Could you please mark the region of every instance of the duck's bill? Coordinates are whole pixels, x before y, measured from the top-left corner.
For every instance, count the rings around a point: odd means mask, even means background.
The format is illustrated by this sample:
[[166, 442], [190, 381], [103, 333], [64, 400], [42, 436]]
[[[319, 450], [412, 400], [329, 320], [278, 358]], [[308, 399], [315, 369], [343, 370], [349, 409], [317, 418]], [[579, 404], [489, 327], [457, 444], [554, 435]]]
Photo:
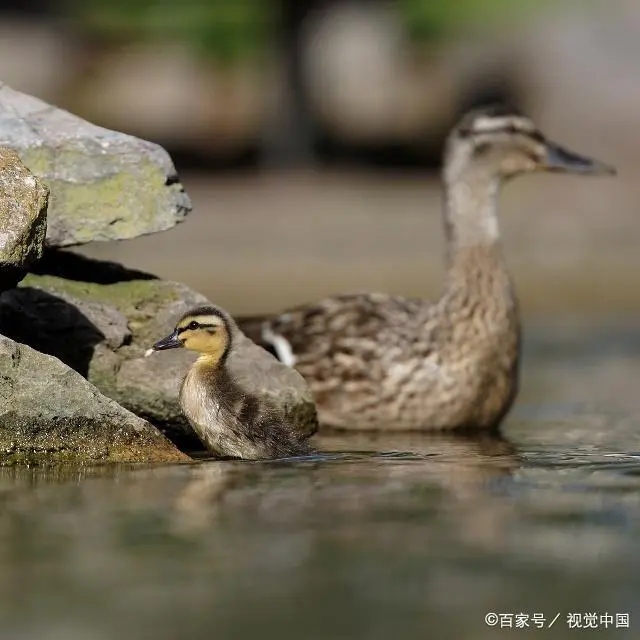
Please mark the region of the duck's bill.
[[583, 156], [554, 143], [547, 142], [545, 163], [544, 164], [545, 169], [552, 171], [560, 171], [580, 174], [601, 175], [616, 175], [616, 169], [612, 166], [589, 157]]
[[183, 342], [179, 339], [177, 330], [168, 336], [157, 342], [147, 351], [145, 355], [149, 355], [153, 352], [183, 347]]

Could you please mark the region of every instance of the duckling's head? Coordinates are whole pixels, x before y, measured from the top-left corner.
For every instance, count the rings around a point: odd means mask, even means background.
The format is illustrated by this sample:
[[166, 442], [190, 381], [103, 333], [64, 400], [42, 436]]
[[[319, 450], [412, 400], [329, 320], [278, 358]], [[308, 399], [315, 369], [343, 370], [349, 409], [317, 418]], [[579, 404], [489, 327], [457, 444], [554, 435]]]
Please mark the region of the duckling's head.
[[452, 180], [462, 179], [470, 169], [491, 177], [507, 179], [523, 173], [538, 171], [560, 172], [596, 175], [615, 175], [616, 169], [597, 160], [580, 155], [549, 140], [538, 129], [532, 120], [507, 107], [501, 106], [492, 106], [471, 111], [465, 115], [451, 133], [447, 141], [445, 153], [445, 179]]
[[173, 332], [168, 336], [154, 344], [152, 348], [147, 351], [147, 355], [157, 351], [183, 347], [209, 357], [217, 362], [223, 361], [229, 352], [232, 344], [232, 328], [234, 324], [230, 316], [218, 307], [208, 306], [194, 309], [184, 315], [177, 323]]

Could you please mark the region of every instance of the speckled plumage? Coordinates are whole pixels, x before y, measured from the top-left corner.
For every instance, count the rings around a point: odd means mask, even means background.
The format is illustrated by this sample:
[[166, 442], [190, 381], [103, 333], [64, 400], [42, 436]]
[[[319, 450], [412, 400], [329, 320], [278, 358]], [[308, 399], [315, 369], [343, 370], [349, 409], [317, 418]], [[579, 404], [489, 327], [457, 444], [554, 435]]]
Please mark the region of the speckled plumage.
[[436, 302], [372, 293], [333, 296], [312, 304], [300, 306], [275, 317], [238, 319], [239, 326], [249, 337], [296, 367], [311, 387], [322, 426], [359, 430], [413, 430], [496, 429], [511, 408], [518, 391], [521, 333], [517, 300], [500, 249], [496, 210], [500, 183], [516, 175], [535, 170], [611, 173], [612, 169], [595, 161], [575, 155], [546, 140], [529, 119], [505, 111], [485, 110], [467, 114], [448, 138], [443, 173], [445, 188], [445, 225], [447, 244], [447, 273], [444, 292]]
[[[338, 428], [399, 430], [491, 427], [497, 423], [508, 409], [517, 391], [520, 332], [516, 301], [505, 271], [498, 267], [499, 255], [470, 251], [450, 275], [450, 284], [445, 296], [432, 306], [419, 299], [409, 299], [377, 293], [367, 293], [330, 297], [310, 306], [300, 307], [270, 321], [269, 326], [273, 332], [286, 338], [296, 358], [295, 367], [309, 383], [319, 410], [321, 425]], [[474, 286], [469, 287], [468, 282], [473, 276]]]

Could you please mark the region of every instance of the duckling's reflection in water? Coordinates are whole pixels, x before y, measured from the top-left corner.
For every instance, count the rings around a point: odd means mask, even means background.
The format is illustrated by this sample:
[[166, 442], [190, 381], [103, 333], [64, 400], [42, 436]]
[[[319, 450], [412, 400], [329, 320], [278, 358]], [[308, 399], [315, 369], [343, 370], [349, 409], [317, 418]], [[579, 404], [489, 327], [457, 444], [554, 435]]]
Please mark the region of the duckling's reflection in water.
[[508, 442], [498, 437], [426, 436], [422, 434], [363, 434], [327, 434], [317, 440], [323, 454], [269, 461], [202, 461], [191, 470], [191, 481], [174, 502], [176, 528], [183, 534], [197, 534], [213, 526], [223, 513], [226, 522], [247, 520], [262, 526], [329, 530], [329, 535], [345, 539], [362, 537], [362, 526], [366, 527], [370, 536], [397, 535], [397, 524], [403, 523], [403, 544], [424, 545], [434, 530], [427, 526], [430, 516], [436, 513], [447, 529], [466, 542], [489, 547], [495, 545], [508, 515], [514, 508], [490, 487], [509, 478], [520, 464], [516, 451]]
[[184, 533], [193, 532], [205, 529], [212, 525], [224, 500], [225, 495], [242, 483], [235, 481], [241, 478], [233, 468], [220, 461], [209, 461], [198, 466], [194, 471], [192, 479], [176, 499], [174, 507], [177, 516], [174, 520], [174, 528]]

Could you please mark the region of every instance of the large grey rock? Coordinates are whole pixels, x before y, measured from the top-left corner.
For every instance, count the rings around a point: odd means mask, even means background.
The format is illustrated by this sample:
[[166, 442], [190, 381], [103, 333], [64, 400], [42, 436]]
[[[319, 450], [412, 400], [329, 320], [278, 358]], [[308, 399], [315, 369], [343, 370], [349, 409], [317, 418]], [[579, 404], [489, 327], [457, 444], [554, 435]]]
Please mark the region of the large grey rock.
[[16, 153], [11, 149], [0, 147], [0, 291], [15, 286], [30, 266], [42, 256], [47, 226], [47, 218], [48, 188], [25, 167]]
[[0, 463], [21, 461], [58, 460], [126, 462], [182, 462], [190, 460], [151, 425], [103, 395], [83, 377], [54, 357], [42, 353], [0, 335]]
[[93, 241], [127, 239], [168, 229], [181, 222], [191, 209], [191, 203], [178, 180], [174, 166], [167, 152], [158, 145], [127, 135], [99, 127], [0, 83], [0, 143], [17, 150], [27, 167], [47, 184], [51, 190], [47, 245], [57, 247], [79, 245]]
[[[43, 352], [54, 355], [91, 381], [104, 393], [138, 415], [150, 420], [173, 438], [181, 440], [185, 435], [194, 436], [181, 412], [178, 401], [179, 386], [196, 356], [186, 350], [171, 350], [145, 359], [144, 353], [152, 344], [169, 333], [180, 316], [191, 308], [210, 303], [205, 297], [178, 283], [163, 281], [143, 273], [129, 271], [115, 264], [91, 260], [66, 252], [50, 251], [38, 265], [40, 273], [27, 275], [19, 287], [0, 296], [0, 332]], [[240, 333], [229, 363], [232, 371], [253, 391], [267, 395], [282, 409], [299, 433], [309, 435], [318, 427], [315, 405], [307, 385], [296, 371], [281, 363]]]

